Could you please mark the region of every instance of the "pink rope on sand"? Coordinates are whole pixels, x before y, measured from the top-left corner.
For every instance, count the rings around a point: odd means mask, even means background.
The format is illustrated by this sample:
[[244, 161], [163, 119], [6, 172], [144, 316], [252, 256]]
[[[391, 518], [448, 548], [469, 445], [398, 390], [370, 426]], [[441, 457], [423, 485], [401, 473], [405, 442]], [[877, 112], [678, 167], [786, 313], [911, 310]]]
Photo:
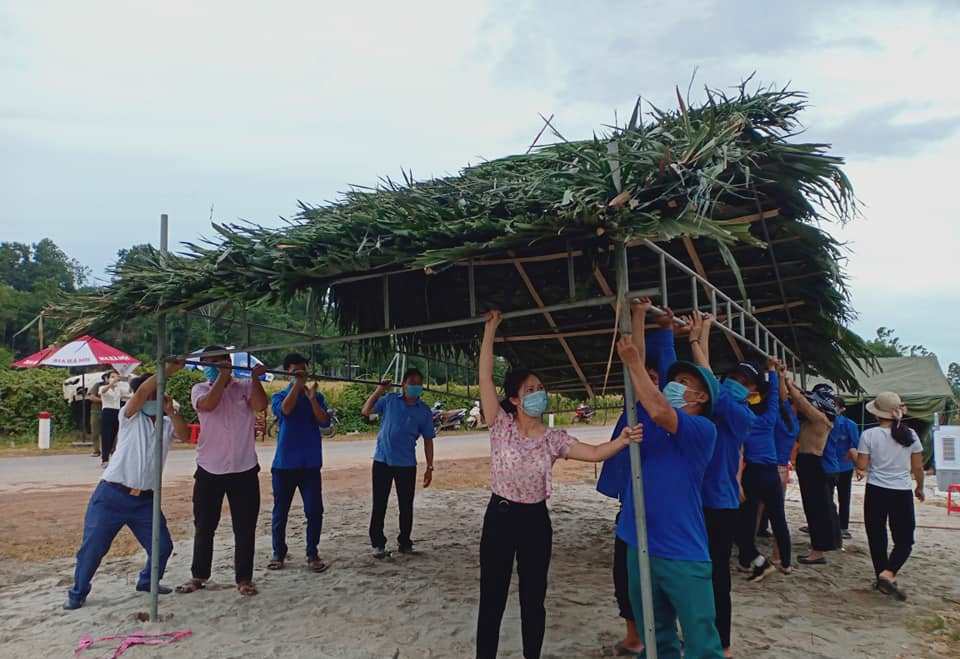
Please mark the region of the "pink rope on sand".
[[188, 629], [178, 631], [149, 634], [139, 631], [126, 635], [107, 636], [94, 639], [89, 633], [80, 638], [74, 652], [75, 656], [79, 656], [83, 651], [91, 648], [94, 644], [106, 641], [122, 640], [120, 645], [116, 647], [110, 658], [115, 659], [124, 654], [128, 648], [138, 645], [167, 645], [192, 635], [192, 631]]

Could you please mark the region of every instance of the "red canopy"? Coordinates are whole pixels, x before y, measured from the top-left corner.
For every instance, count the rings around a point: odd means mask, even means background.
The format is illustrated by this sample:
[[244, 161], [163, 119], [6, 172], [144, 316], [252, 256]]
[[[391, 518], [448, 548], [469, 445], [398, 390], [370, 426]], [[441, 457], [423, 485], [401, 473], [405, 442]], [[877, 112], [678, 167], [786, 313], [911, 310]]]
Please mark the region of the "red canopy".
[[31, 368], [39, 366], [43, 360], [56, 350], [56, 346], [50, 346], [39, 351], [12, 364], [13, 367], [22, 368]]

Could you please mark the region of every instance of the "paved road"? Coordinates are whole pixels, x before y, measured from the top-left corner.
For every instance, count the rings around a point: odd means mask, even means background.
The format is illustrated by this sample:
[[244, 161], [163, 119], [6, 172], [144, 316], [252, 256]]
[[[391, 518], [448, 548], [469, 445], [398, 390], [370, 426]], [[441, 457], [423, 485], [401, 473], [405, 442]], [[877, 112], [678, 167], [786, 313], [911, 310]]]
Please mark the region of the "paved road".
[[[59, 487], [91, 485], [99, 479], [101, 472], [99, 459], [84, 454], [0, 458], [0, 494], [26, 490], [42, 490]], [[490, 455], [487, 432], [441, 436], [436, 441], [436, 460], [484, 457]], [[324, 446], [325, 470], [368, 465], [374, 449], [374, 440], [328, 442]], [[195, 468], [195, 452], [188, 449], [170, 450], [164, 473], [164, 483], [192, 476]], [[611, 428], [602, 426], [588, 426], [573, 429], [573, 434], [582, 440], [594, 443], [609, 439]], [[257, 448], [261, 466], [271, 465], [275, 448], [272, 444]]]

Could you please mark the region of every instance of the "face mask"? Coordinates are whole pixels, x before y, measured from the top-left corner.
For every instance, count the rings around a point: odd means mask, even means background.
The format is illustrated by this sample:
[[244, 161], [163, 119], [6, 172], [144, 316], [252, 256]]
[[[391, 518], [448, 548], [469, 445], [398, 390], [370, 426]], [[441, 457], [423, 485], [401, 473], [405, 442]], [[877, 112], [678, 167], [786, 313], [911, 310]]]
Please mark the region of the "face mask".
[[218, 377], [220, 372], [218, 368], [214, 366], [204, 366], [203, 371], [204, 375], [208, 381], [215, 381]]
[[683, 384], [675, 381], [671, 381], [664, 388], [663, 393], [669, 403], [673, 408], [678, 409], [682, 408], [688, 404], [685, 398], [687, 387]]
[[406, 387], [406, 393], [408, 397], [415, 398], [421, 398], [423, 391], [423, 385], [408, 384]]
[[151, 400], [144, 402], [141, 408], [141, 412], [147, 416], [156, 417], [158, 413], [159, 409], [159, 405], [157, 400]]
[[525, 413], [532, 417], [541, 417], [547, 410], [549, 402], [547, 393], [542, 390], [527, 395], [522, 400], [522, 407]]
[[749, 395], [749, 391], [744, 385], [732, 378], [726, 378], [722, 385], [729, 395], [737, 402], [746, 400]]
[[754, 405], [759, 404], [762, 400], [762, 395], [758, 392], [751, 392], [747, 398], [747, 400], [750, 405]]

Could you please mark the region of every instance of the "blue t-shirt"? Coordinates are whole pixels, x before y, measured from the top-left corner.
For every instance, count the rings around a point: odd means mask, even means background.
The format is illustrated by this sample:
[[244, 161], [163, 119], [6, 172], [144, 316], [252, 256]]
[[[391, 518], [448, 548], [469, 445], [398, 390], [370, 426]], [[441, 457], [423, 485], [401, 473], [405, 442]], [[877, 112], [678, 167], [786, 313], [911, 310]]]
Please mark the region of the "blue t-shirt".
[[[637, 407], [638, 420], [644, 425], [644, 438], [640, 446], [643, 469], [649, 551], [652, 556], [673, 560], [710, 561], [701, 494], [704, 472], [716, 446], [717, 427], [706, 417], [689, 415], [677, 409], [678, 423], [677, 432], [672, 434], [655, 424], [639, 403]], [[628, 472], [618, 488], [623, 506], [617, 524], [616, 535], [630, 546], [636, 546], [635, 514], [632, 496], [632, 479]]]
[[[675, 348], [673, 331], [669, 329], [659, 329], [646, 332], [645, 338], [645, 348], [648, 358], [656, 364], [659, 378], [659, 385], [661, 389], [666, 385], [666, 375], [669, 369], [677, 360]], [[629, 479], [631, 471], [629, 451], [621, 451], [604, 462], [597, 483], [597, 491], [610, 497], [621, 499], [620, 488], [624, 478]], [[625, 411], [620, 416], [610, 440], [616, 439], [627, 425], [627, 421]]]
[[859, 429], [856, 423], [844, 416], [838, 416], [830, 433], [821, 459], [821, 463], [825, 472], [830, 474], [843, 473], [853, 470], [854, 466], [848, 455], [850, 449], [857, 449], [859, 442]]
[[702, 492], [704, 508], [723, 509], [738, 509], [740, 505], [737, 477], [740, 461], [740, 451], [755, 419], [745, 400], [736, 400], [726, 389], [722, 389], [714, 408], [714, 419], [717, 429], [716, 447], [704, 474]]
[[[319, 425], [314, 416], [307, 392], [301, 392], [290, 415], [285, 415], [282, 410], [282, 405], [293, 386], [289, 385], [285, 390], [274, 394], [272, 398], [272, 411], [278, 422], [279, 427], [277, 444], [272, 469], [320, 468], [323, 464], [321, 427], [329, 427], [329, 421]], [[324, 396], [318, 392], [316, 396], [321, 408], [326, 411]]]
[[779, 406], [780, 398], [778, 375], [774, 372], [769, 372], [768, 377], [769, 385], [765, 411], [760, 414], [755, 414], [755, 419], [744, 443], [744, 458], [747, 463], [774, 465], [778, 464], [774, 435], [776, 423], [779, 416]]
[[782, 415], [778, 413], [777, 421], [774, 431], [774, 435], [778, 465], [786, 465], [790, 463], [790, 459], [797, 437], [799, 430], [799, 422], [792, 406], [787, 403], [782, 403], [786, 414], [787, 420], [785, 421]]
[[380, 418], [380, 427], [373, 459], [391, 466], [409, 467], [417, 465], [416, 450], [417, 439], [422, 436], [426, 439], [433, 439], [435, 435], [432, 410], [420, 400], [409, 406], [401, 394], [394, 393], [383, 396], [376, 402], [374, 409]]

